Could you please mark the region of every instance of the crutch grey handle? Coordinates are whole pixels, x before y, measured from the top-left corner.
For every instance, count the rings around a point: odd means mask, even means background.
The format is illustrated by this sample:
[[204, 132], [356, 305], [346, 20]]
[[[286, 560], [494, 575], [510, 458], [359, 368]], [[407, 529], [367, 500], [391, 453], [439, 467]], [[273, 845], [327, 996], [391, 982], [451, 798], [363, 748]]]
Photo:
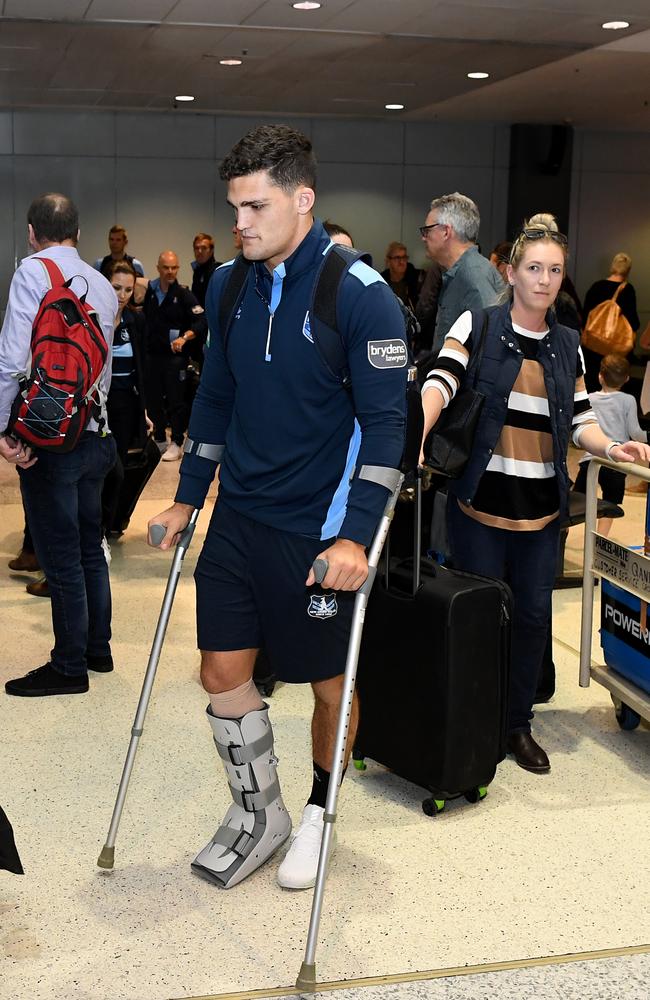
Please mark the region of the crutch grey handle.
[[[193, 513], [187, 527], [181, 532], [177, 547], [181, 549], [187, 549], [192, 538], [199, 512], [197, 508]], [[167, 534], [167, 530], [163, 524], [153, 524], [149, 530], [149, 537], [153, 546], [159, 547]]]
[[152, 545], [158, 547], [162, 542], [167, 532], [165, 527], [160, 524], [153, 524], [149, 530], [149, 535]]
[[313, 561], [312, 568], [316, 583], [322, 584], [325, 577], [329, 569], [329, 565], [327, 560], [320, 558], [318, 558]]

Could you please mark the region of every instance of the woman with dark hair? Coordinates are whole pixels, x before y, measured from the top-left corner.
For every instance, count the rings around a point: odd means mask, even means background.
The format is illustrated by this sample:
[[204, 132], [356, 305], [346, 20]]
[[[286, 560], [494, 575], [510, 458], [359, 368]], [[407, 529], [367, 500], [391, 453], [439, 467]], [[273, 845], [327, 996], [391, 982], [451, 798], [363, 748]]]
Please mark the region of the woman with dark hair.
[[507, 301], [482, 311], [463, 313], [451, 328], [423, 390], [426, 436], [456, 392], [473, 378], [481, 332], [485, 332], [476, 388], [486, 396], [469, 460], [459, 479], [449, 482], [448, 527], [454, 567], [507, 581], [514, 592], [508, 722], [508, 749], [520, 766], [536, 774], [550, 770], [549, 758], [531, 735], [532, 708], [549, 630], [560, 526], [567, 510], [569, 487], [566, 458], [570, 438], [593, 455], [619, 461], [648, 460], [649, 446], [632, 440], [624, 444], [609, 439], [598, 426], [585, 389], [583, 361], [577, 332], [557, 323], [553, 308], [565, 271], [567, 243], [552, 215], [535, 215], [516, 238], [507, 270]]
[[145, 340], [143, 315], [129, 309], [136, 281], [136, 271], [127, 261], [119, 261], [112, 266], [109, 280], [117, 295], [119, 306], [116, 318], [112, 357], [112, 378], [107, 402], [108, 424], [116, 441], [118, 456], [124, 465], [130, 447], [133, 443], [144, 444], [147, 434], [147, 417], [145, 407], [144, 379], [145, 373]]
[[117, 463], [106, 478], [102, 498], [106, 533], [111, 530], [120, 497], [129, 448], [135, 445], [143, 448], [148, 432], [154, 428], [147, 416], [145, 406], [145, 340], [144, 317], [129, 308], [136, 282], [136, 272], [128, 261], [118, 261], [112, 267], [109, 280], [117, 295], [119, 307], [115, 322], [112, 356], [112, 376], [107, 402], [108, 425], [117, 445]]

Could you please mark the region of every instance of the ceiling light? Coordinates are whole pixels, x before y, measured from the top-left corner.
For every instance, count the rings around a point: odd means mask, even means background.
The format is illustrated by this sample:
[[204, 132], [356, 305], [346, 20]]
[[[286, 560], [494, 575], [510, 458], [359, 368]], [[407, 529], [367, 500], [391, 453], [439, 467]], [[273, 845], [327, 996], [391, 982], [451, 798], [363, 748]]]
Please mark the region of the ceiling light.
[[485, 79], [489, 78], [489, 73], [481, 71], [477, 71], [475, 72], [469, 72], [467, 75], [468, 78], [473, 79]]
[[608, 30], [619, 30], [627, 28], [630, 26], [629, 22], [622, 20], [618, 21], [612, 21], [606, 22], [602, 24], [602, 28]]
[[292, 5], [294, 9], [307, 11], [317, 9], [321, 7], [321, 2], [314, 2], [314, 0], [300, 0], [300, 2], [293, 2]]
[[403, 110], [405, 106], [402, 104], [386, 104], [385, 107], [386, 110]]
[[237, 66], [242, 65], [242, 59], [238, 58], [226, 58], [219, 60], [220, 65], [229, 66]]
[[191, 95], [176, 95], [175, 100], [179, 102], [191, 102], [195, 100], [195, 97]]

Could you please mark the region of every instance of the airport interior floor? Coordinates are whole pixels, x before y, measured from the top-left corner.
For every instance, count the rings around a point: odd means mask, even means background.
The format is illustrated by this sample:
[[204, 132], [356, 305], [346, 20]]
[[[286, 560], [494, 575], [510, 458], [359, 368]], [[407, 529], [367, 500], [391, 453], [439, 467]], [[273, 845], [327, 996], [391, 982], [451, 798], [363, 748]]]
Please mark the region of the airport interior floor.
[[[0, 997], [4, 1000], [163, 1000], [294, 996], [307, 933], [311, 894], [282, 891], [274, 881], [279, 857], [232, 891], [222, 891], [190, 874], [189, 861], [212, 835], [227, 806], [227, 792], [205, 718], [205, 699], [198, 682], [192, 573], [211, 505], [203, 512], [184, 567], [117, 841], [114, 871], [101, 871], [95, 863], [105, 839], [171, 558], [145, 546], [145, 522], [171, 498], [178, 466], [161, 462], [124, 537], [112, 544], [115, 672], [92, 675], [88, 695], [38, 699], [0, 697], [2, 761], [0, 800], [12, 822], [26, 873], [22, 878], [0, 871]], [[551, 774], [535, 777], [505, 759], [483, 803], [451, 802], [443, 815], [430, 819], [421, 810], [423, 791], [370, 762], [364, 774], [350, 769], [341, 794], [338, 849], [331, 864], [317, 954], [318, 996], [346, 1000], [400, 1000], [426, 998], [647, 998], [650, 991], [650, 873], [646, 833], [650, 827], [650, 732], [645, 723], [633, 733], [619, 730], [609, 693], [599, 685], [577, 686], [581, 590], [569, 588], [555, 593], [553, 631], [558, 688], [554, 699], [538, 709], [533, 730], [552, 758]], [[50, 644], [50, 602], [25, 594], [28, 575], [0, 572], [3, 653], [0, 662], [2, 682], [46, 661]], [[299, 817], [310, 783], [309, 720], [311, 696], [307, 687], [278, 686], [271, 701], [284, 797], [294, 818]], [[2, 525], [0, 556], [3, 566], [20, 549], [22, 518], [14, 469], [0, 470]], [[642, 543], [645, 497], [627, 494], [626, 517], [614, 525], [614, 537], [631, 544]], [[581, 532], [573, 530], [567, 551], [568, 563], [580, 568]], [[593, 658], [603, 662], [595, 630]]]

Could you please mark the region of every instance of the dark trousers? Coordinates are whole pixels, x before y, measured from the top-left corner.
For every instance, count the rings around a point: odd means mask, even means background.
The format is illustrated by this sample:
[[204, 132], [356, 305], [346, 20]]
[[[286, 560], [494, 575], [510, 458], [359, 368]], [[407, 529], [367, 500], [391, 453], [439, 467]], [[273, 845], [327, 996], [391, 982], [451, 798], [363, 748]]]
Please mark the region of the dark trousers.
[[539, 531], [514, 531], [485, 526], [465, 514], [460, 508], [455, 497], [450, 495], [448, 505], [448, 527], [454, 568], [507, 581], [513, 593], [513, 611], [508, 724], [509, 732], [529, 732], [533, 704], [547, 641], [552, 609], [552, 594], [556, 568], [559, 533], [558, 518]]
[[101, 544], [101, 494], [105, 476], [116, 461], [116, 448], [112, 436], [101, 437], [98, 433], [85, 432], [74, 449], [65, 455], [37, 449], [38, 462], [29, 469], [19, 469], [21, 491], [37, 557], [50, 585], [54, 646], [50, 655], [52, 666], [59, 672], [69, 676], [86, 675], [86, 654], [104, 656], [110, 654], [111, 620], [111, 598], [108, 568]]
[[185, 388], [187, 361], [182, 355], [175, 355], [170, 352], [169, 356], [153, 354], [149, 356], [147, 368], [147, 406], [149, 415], [154, 424], [154, 433], [156, 441], [164, 441], [166, 428], [168, 419], [171, 426], [172, 441], [181, 446], [189, 417]]
[[105, 534], [112, 529], [119, 502], [125, 474], [124, 469], [126, 464], [129, 448], [138, 434], [140, 427], [140, 402], [135, 393], [119, 389], [112, 389], [109, 393], [107, 403], [108, 425], [114, 438], [117, 450], [117, 460], [105, 479], [102, 495], [102, 513], [103, 530]]
[[112, 389], [109, 393], [107, 404], [108, 425], [116, 443], [117, 453], [123, 465], [126, 463], [129, 448], [138, 436], [140, 425], [140, 404], [139, 399], [135, 392], [122, 389]]

